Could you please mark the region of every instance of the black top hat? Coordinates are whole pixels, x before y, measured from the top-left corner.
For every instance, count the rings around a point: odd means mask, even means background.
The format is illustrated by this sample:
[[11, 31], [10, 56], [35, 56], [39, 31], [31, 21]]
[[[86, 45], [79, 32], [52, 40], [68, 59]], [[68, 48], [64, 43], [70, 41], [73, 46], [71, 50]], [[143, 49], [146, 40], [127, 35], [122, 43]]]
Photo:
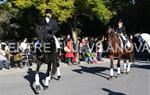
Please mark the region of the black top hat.
[[50, 9], [47, 9], [46, 8], [45, 13], [51, 13], [54, 12]]
[[120, 19], [117, 21], [123, 23], [123, 21], [124, 20]]

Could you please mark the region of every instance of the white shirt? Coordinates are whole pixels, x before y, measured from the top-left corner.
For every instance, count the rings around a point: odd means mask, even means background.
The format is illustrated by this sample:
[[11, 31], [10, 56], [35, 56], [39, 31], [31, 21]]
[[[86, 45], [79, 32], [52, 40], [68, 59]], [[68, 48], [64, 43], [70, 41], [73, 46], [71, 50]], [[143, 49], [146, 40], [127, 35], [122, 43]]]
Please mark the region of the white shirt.
[[27, 45], [28, 47], [27, 43], [23, 42], [20, 44], [20, 51], [21, 49], [24, 53], [25, 49], [27, 49]]
[[45, 19], [48, 24], [50, 20], [50, 18], [46, 17]]
[[0, 49], [0, 55], [5, 56], [6, 54], [4, 50]]

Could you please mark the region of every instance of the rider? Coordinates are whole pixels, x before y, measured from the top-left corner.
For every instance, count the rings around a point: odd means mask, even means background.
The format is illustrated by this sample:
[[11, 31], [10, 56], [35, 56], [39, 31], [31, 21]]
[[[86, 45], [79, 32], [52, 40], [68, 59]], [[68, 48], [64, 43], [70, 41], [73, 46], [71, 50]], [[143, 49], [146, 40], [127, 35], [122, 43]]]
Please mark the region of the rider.
[[[47, 37], [54, 38], [56, 47], [57, 52], [60, 48], [60, 44], [58, 40], [55, 35], [58, 31], [59, 30], [57, 21], [52, 17], [52, 12], [54, 12], [50, 9], [46, 9], [45, 12], [45, 17], [42, 21], [38, 26], [37, 29], [39, 38], [45, 40], [47, 40], [46, 36]], [[42, 35], [47, 35], [45, 36], [40, 36]], [[40, 38], [43, 37], [45, 38]]]
[[59, 49], [60, 48], [60, 44], [58, 40], [55, 35], [58, 31], [59, 27], [58, 29], [58, 24], [56, 20], [53, 18], [52, 17], [52, 10], [50, 9], [46, 9], [45, 13], [46, 15], [45, 19], [46, 23], [48, 26], [49, 27], [48, 32], [49, 34], [53, 34], [52, 35], [55, 40], [56, 48]]
[[126, 46], [130, 47], [129, 43], [127, 42], [129, 42], [127, 38], [126, 37], [126, 31], [124, 26], [123, 25], [123, 21], [121, 20], [118, 21], [118, 26], [116, 30], [117, 32], [117, 33], [122, 41], [122, 45], [123, 43], [122, 47]]

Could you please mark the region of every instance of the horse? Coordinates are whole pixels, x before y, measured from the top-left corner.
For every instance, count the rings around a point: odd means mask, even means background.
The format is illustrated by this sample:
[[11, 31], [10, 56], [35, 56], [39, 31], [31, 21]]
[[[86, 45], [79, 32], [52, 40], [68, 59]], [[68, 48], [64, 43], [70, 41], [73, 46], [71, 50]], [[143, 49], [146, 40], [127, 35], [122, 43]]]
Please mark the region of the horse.
[[[37, 65], [35, 77], [35, 81], [36, 87], [35, 89], [38, 95], [40, 90], [41, 90], [40, 85], [40, 81], [39, 83], [40, 79], [39, 74], [39, 70], [42, 64], [44, 63], [48, 65], [47, 68], [45, 82], [44, 90], [48, 89], [49, 82], [52, 77], [53, 79], [53, 75], [57, 72], [58, 77], [58, 81], [61, 77], [60, 74], [59, 64], [58, 57], [57, 53], [58, 54], [56, 51], [56, 48], [54, 39], [50, 39], [54, 41], [50, 41], [49, 39], [50, 44], [51, 42], [50, 46], [51, 52], [42, 52], [37, 49], [36, 50], [36, 61]], [[40, 44], [44, 44], [42, 43], [37, 43]], [[42, 49], [43, 51], [44, 46]]]
[[35, 52], [36, 61], [37, 65], [35, 77], [35, 86], [36, 84], [35, 89], [37, 94], [39, 94], [40, 89], [41, 91], [40, 83], [39, 70], [42, 64], [44, 63], [48, 65], [47, 68], [45, 82], [44, 90], [48, 89], [50, 79], [52, 79], [54, 74], [57, 72], [58, 78], [57, 76], [58, 80], [61, 78], [59, 65], [58, 54], [59, 53], [57, 48], [56, 47], [55, 38], [50, 34], [43, 33], [45, 34], [39, 36], [42, 36], [36, 41], [35, 41], [34, 45], [34, 49], [33, 49]]
[[150, 34], [146, 33], [142, 33], [140, 34], [138, 33], [134, 35], [134, 40], [137, 41], [138, 44], [146, 44], [149, 48], [150, 46]]
[[[139, 53], [142, 57], [143, 53], [145, 57], [144, 58], [144, 59], [147, 58], [147, 60], [150, 60], [149, 56], [150, 54], [150, 34], [146, 33], [143, 33], [139, 34], [141, 33], [137, 33], [133, 36], [133, 40], [135, 44], [136, 54], [138, 54], [137, 58], [138, 56], [139, 58]], [[143, 61], [143, 58], [142, 59]]]
[[[130, 71], [131, 62], [134, 62], [134, 52], [132, 40], [131, 41], [128, 37], [128, 41], [131, 43], [131, 47], [122, 46], [121, 38], [119, 36], [116, 32], [115, 29], [111, 28], [109, 29], [108, 30], [108, 40], [107, 38], [108, 45], [108, 49], [107, 47], [108, 51], [108, 56], [110, 60], [110, 77], [107, 79], [110, 79], [108, 80], [113, 79], [114, 75], [113, 71], [114, 67], [114, 58], [116, 57], [118, 59], [117, 68], [117, 76], [115, 77], [119, 77], [120, 73], [121, 75], [120, 66], [120, 62], [122, 58], [124, 61], [124, 68], [123, 73], [126, 74], [124, 73], [128, 74]], [[129, 60], [128, 65], [127, 63], [127, 59]]]

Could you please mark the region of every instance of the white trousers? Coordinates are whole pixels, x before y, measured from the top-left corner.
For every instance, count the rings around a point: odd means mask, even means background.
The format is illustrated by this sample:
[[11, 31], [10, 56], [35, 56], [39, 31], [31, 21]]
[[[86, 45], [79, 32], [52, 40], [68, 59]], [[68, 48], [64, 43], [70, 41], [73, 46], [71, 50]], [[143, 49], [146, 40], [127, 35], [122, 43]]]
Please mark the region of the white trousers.
[[54, 36], [56, 48], [59, 49], [60, 48], [60, 44], [58, 40], [54, 34], [53, 38]]

